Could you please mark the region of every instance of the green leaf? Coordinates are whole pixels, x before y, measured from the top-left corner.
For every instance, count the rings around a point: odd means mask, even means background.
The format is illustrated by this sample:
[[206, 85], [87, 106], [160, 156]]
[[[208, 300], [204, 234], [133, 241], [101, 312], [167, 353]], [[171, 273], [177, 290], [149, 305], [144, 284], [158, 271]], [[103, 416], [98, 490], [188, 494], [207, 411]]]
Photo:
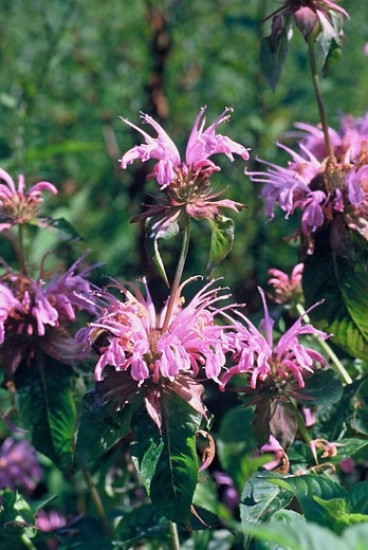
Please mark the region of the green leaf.
[[247, 482], [241, 495], [240, 508], [241, 522], [245, 532], [244, 541], [244, 547], [247, 547], [250, 538], [246, 529], [249, 524], [253, 524], [259, 522], [263, 523], [268, 521], [275, 512], [284, 508], [290, 503], [293, 497], [289, 492], [283, 490], [270, 482], [270, 478], [274, 479], [278, 474], [266, 472], [259, 472], [252, 475]]
[[121, 520], [116, 527], [116, 536], [118, 540], [124, 543], [123, 548], [135, 548], [143, 544], [158, 541], [162, 543], [169, 537], [168, 523], [167, 519], [159, 515], [151, 504], [144, 504], [128, 513], [124, 514]]
[[259, 465], [254, 458], [254, 452], [256, 449], [256, 437], [252, 430], [253, 412], [252, 408], [236, 407], [228, 411], [223, 417], [220, 425], [216, 443], [218, 456], [222, 467], [232, 478], [239, 491], [241, 491], [247, 478], [257, 469]]
[[276, 478], [271, 482], [279, 487], [291, 492], [298, 500], [302, 510], [307, 520], [314, 521], [323, 525], [329, 522], [324, 510], [315, 500], [315, 496], [327, 500], [345, 497], [345, 491], [340, 485], [325, 475], [307, 474], [298, 476], [289, 476], [282, 478]]
[[221, 263], [231, 250], [234, 242], [234, 223], [232, 219], [218, 214], [215, 219], [208, 219], [211, 227], [211, 239], [209, 257], [206, 269], [206, 275], [210, 276], [216, 267]]
[[127, 372], [110, 373], [102, 382], [96, 382], [95, 390], [88, 393], [84, 396], [84, 404], [77, 435], [75, 458], [78, 465], [84, 465], [88, 462], [95, 460], [104, 454], [110, 449], [129, 432], [132, 416], [139, 407], [143, 398], [138, 392], [137, 384]]
[[362, 481], [355, 484], [347, 489], [347, 498], [351, 512], [358, 513], [368, 513], [368, 481]]
[[310, 313], [311, 320], [321, 329], [333, 334], [332, 341], [353, 356], [363, 359], [368, 359], [368, 317], [366, 313], [368, 308], [368, 276], [367, 243], [362, 238], [355, 236], [351, 245], [354, 250], [350, 258], [338, 256], [322, 243], [320, 252], [317, 247], [316, 253], [308, 257], [304, 265], [303, 286], [306, 303], [308, 307], [321, 299], [325, 301]]
[[277, 35], [276, 40], [271, 41], [271, 37], [266, 37], [261, 40], [260, 53], [260, 64], [267, 81], [273, 92], [275, 91], [277, 85], [281, 75], [283, 67], [287, 57], [289, 46], [290, 37], [291, 37], [289, 30], [287, 26]]
[[21, 537], [26, 537], [28, 540], [34, 538], [37, 533], [35, 526], [35, 518], [30, 506], [24, 497], [17, 492], [13, 492], [6, 488], [0, 492], [0, 547], [5, 550], [18, 549], [18, 543], [20, 548], [25, 548], [21, 543]]
[[153, 476], [155, 475], [156, 467], [164, 447], [164, 442], [161, 434], [157, 426], [148, 414], [144, 406], [134, 415], [132, 422], [132, 427], [136, 438], [132, 444], [132, 459], [137, 470], [149, 495], [150, 493], [150, 488]]
[[60, 543], [57, 550], [80, 550], [85, 549], [92, 550], [113, 550], [117, 547], [108, 539], [100, 522], [92, 518], [85, 517], [73, 523], [73, 529], [67, 530]]
[[306, 407], [328, 405], [338, 402], [341, 398], [343, 391], [343, 387], [336, 372], [331, 369], [323, 369], [315, 371], [312, 375], [305, 378], [305, 387], [295, 390], [292, 394]]
[[318, 496], [314, 496], [314, 500], [324, 509], [326, 519], [325, 524], [329, 525], [332, 530], [340, 534], [347, 526], [368, 521], [368, 515], [357, 513], [350, 513], [348, 503], [344, 498], [337, 498], [328, 500], [322, 499]]
[[164, 216], [161, 217], [155, 216], [147, 219], [145, 227], [146, 232], [145, 235], [145, 247], [147, 255], [151, 260], [157, 269], [159, 274], [163, 279], [166, 285], [169, 286], [169, 284], [165, 269], [164, 263], [159, 250], [159, 239], [167, 239], [178, 235], [180, 231], [180, 227], [176, 216], [173, 220]]
[[23, 424], [31, 430], [32, 442], [36, 449], [50, 458], [64, 473], [69, 474], [72, 470], [74, 446], [74, 436], [76, 424], [76, 411], [72, 388], [72, 368], [60, 362], [55, 359], [42, 353], [37, 356], [30, 364], [23, 362], [18, 368], [14, 378], [17, 394], [17, 403]]
[[281, 521], [275, 521], [271, 520], [268, 524], [256, 525], [243, 525], [243, 530], [246, 535], [255, 537], [256, 539], [268, 542], [272, 542], [278, 544], [281, 548], [289, 550], [309, 550], [323, 548], [337, 550], [355, 550], [355, 547], [347, 547], [343, 541], [336, 535], [329, 530], [325, 528], [310, 522], [306, 522], [303, 518], [294, 518], [293, 523]]
[[46, 227], [55, 229], [62, 235], [67, 239], [71, 240], [75, 240], [82, 241], [83, 239], [79, 234], [72, 224], [64, 218], [55, 218], [55, 219], [48, 217], [46, 218], [41, 216], [38, 220], [38, 224], [42, 227]]
[[136, 437], [136, 442], [133, 448], [136, 464], [145, 484], [152, 502], [158, 512], [172, 521], [189, 527], [191, 518], [190, 510], [198, 476], [198, 460], [196, 452], [196, 433], [200, 425], [202, 415], [194, 410], [189, 404], [167, 388], [163, 388], [160, 396], [162, 416], [162, 433], [147, 414], [135, 415], [134, 429]]
[[364, 523], [347, 528], [342, 535], [341, 540], [345, 545], [345, 549], [354, 550], [366, 550], [367, 546], [368, 534], [368, 524]]

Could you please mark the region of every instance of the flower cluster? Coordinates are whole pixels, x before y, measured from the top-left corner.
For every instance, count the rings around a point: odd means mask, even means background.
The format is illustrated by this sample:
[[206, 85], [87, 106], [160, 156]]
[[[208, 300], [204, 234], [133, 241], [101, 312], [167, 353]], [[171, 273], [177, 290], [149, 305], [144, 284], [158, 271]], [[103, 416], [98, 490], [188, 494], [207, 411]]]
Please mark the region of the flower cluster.
[[302, 288], [302, 276], [304, 267], [304, 263], [299, 263], [294, 267], [290, 276], [280, 270], [273, 268], [269, 269], [268, 272], [271, 276], [267, 284], [273, 288], [272, 300], [276, 303], [284, 305], [290, 305], [296, 303], [300, 303], [303, 295]]
[[105, 365], [111, 365], [118, 371], [129, 371], [133, 380], [141, 384], [150, 377], [156, 383], [162, 378], [172, 380], [181, 373], [186, 373], [195, 377], [200, 374], [205, 378], [217, 380], [221, 370], [225, 365], [225, 354], [229, 345], [226, 327], [215, 324], [215, 318], [224, 311], [226, 307], [217, 307], [216, 303], [229, 297], [220, 293], [223, 289], [214, 287], [213, 281], [206, 285], [183, 307], [182, 289], [191, 279], [180, 286], [177, 295], [177, 299], [166, 328], [164, 327], [167, 310], [166, 305], [160, 314], [156, 313], [147, 285], [143, 280], [145, 295], [142, 294], [137, 286], [119, 287], [120, 293], [124, 295], [126, 301], [122, 301], [107, 291], [95, 292], [88, 301], [99, 309], [100, 315], [97, 320], [77, 333], [76, 339], [88, 347], [93, 347], [99, 355], [95, 370], [95, 380], [102, 380]]
[[25, 191], [25, 180], [23, 174], [19, 175], [18, 188], [11, 176], [4, 170], [0, 168], [0, 178], [4, 183], [0, 183], [0, 231], [7, 230], [17, 224], [23, 224], [35, 219], [38, 213], [40, 205], [43, 201], [43, 192], [47, 191], [53, 194], [57, 194], [57, 190], [54, 185], [48, 182], [44, 181], [39, 182], [34, 185], [27, 191]]
[[135, 146], [124, 154], [121, 160], [121, 167], [125, 169], [136, 160], [146, 161], [150, 159], [158, 160], [148, 177], [155, 177], [163, 193], [163, 198], [159, 204], [148, 209], [144, 217], [163, 214], [169, 217], [178, 216], [183, 209], [189, 215], [196, 218], [214, 218], [218, 213], [218, 208], [224, 207], [239, 211], [244, 205], [227, 199], [221, 200], [216, 200], [220, 193], [215, 191], [211, 188], [210, 177], [213, 173], [219, 171], [220, 167], [209, 158], [216, 154], [224, 154], [233, 162], [234, 154], [238, 155], [244, 160], [248, 160], [249, 156], [248, 149], [226, 136], [216, 133], [217, 127], [223, 122], [229, 121], [232, 108], [226, 108], [214, 123], [204, 130], [206, 120], [204, 116], [205, 107], [203, 107], [197, 116], [186, 147], [185, 162], [181, 160], [179, 152], [175, 144], [164, 130], [153, 118], [146, 114], [141, 115], [142, 120], [151, 125], [158, 135], [154, 138], [140, 128], [123, 118], [124, 122], [142, 134], [145, 140], [145, 144]]
[[[0, 284], [0, 333], [1, 355], [4, 360], [7, 375], [12, 375], [24, 357], [32, 358], [38, 345], [43, 347], [47, 353], [66, 362], [79, 353], [72, 345], [65, 326], [76, 319], [76, 310], [81, 308], [82, 304], [76, 292], [90, 292], [90, 285], [86, 278], [90, 269], [77, 274], [82, 258], [76, 262], [63, 274], [55, 274], [47, 284], [41, 276], [35, 281], [27, 275], [10, 273], [4, 275]], [[92, 308], [83, 303], [83, 307], [93, 313]]]
[[38, 482], [42, 479], [43, 473], [36, 456], [35, 449], [27, 440], [17, 441], [9, 437], [4, 440], [1, 446], [0, 453], [0, 489], [7, 488], [14, 490], [18, 487], [23, 487], [27, 492], [31, 493], [35, 488]]
[[[271, 219], [274, 215], [274, 207], [276, 202], [286, 214], [286, 218], [298, 209], [302, 211], [301, 227], [302, 235], [307, 238], [323, 227], [331, 228], [331, 239], [338, 252], [341, 247], [343, 227], [353, 229], [368, 239], [368, 150], [367, 146], [368, 130], [368, 117], [366, 114], [361, 120], [355, 120], [348, 115], [343, 118], [340, 131], [329, 130], [333, 151], [334, 159], [327, 156], [322, 129], [306, 124], [297, 124], [298, 129], [303, 131], [303, 140], [299, 143], [300, 153], [296, 152], [283, 145], [278, 144], [291, 155], [291, 161], [287, 168], [263, 161], [268, 167], [267, 172], [259, 171], [249, 172], [251, 179], [256, 182], [264, 183], [262, 194], [266, 201], [265, 212]], [[311, 246], [309, 253], [314, 252]]]
[[267, 382], [272, 385], [281, 386], [291, 382], [295, 378], [300, 388], [305, 386], [304, 375], [314, 372], [315, 364], [319, 363], [323, 368], [325, 360], [317, 351], [303, 346], [298, 339], [301, 335], [310, 334], [316, 335], [325, 340], [329, 335], [316, 329], [310, 324], [302, 324], [302, 317], [299, 317], [295, 323], [281, 336], [276, 344], [274, 343], [273, 330], [274, 323], [269, 314], [263, 290], [259, 288], [264, 308], [264, 318], [262, 324], [265, 335], [256, 328], [247, 317], [238, 312], [241, 321], [234, 321], [236, 330], [232, 333], [233, 339], [231, 346], [234, 350], [232, 361], [236, 364], [228, 369], [221, 380], [222, 389], [234, 375], [245, 374], [249, 380], [250, 388], [256, 389], [258, 382]]

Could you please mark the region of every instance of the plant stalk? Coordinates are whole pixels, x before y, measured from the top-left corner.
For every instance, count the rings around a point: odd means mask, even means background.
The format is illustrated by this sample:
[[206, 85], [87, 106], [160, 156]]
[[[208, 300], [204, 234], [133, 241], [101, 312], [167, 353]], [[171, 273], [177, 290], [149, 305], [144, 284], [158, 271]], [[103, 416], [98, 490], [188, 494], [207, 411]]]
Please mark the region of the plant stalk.
[[[320, 345], [330, 358], [335, 366], [341, 377], [346, 384], [350, 384], [354, 381], [352, 379], [339, 359], [328, 344], [323, 339], [316, 335], [315, 336], [318, 341]], [[307, 316], [304, 309], [301, 304], [297, 304], [296, 307], [298, 312], [304, 317], [307, 322], [310, 322], [308, 315]]]
[[169, 529], [171, 540], [171, 544], [172, 550], [180, 550], [180, 543], [179, 538], [177, 525], [175, 522], [169, 521]]
[[90, 473], [87, 467], [84, 467], [82, 470], [89, 492], [96, 509], [98, 515], [105, 531], [106, 535], [111, 539], [113, 535], [112, 530], [108, 519], [102, 502], [99, 494], [93, 481]]
[[318, 108], [320, 120], [322, 125], [325, 143], [328, 156], [331, 162], [334, 162], [335, 159], [331, 142], [329, 133], [329, 129], [326, 112], [324, 106], [322, 95], [320, 87], [320, 82], [317, 69], [316, 62], [314, 46], [315, 37], [312, 32], [308, 40], [308, 51], [311, 73], [314, 89], [315, 96]]
[[171, 288], [170, 296], [168, 302], [167, 308], [164, 321], [162, 328], [162, 332], [166, 331], [168, 327], [177, 296], [177, 293], [180, 285], [183, 272], [188, 251], [189, 247], [190, 235], [190, 225], [189, 218], [187, 217], [185, 225], [183, 232], [183, 238], [182, 245], [176, 271]]

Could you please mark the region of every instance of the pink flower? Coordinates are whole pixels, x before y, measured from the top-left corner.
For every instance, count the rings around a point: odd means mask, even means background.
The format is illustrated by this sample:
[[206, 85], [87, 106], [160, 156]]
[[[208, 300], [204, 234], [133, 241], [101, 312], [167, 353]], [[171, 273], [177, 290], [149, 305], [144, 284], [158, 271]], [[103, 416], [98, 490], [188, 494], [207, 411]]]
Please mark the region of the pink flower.
[[3, 281], [0, 285], [0, 341], [3, 345], [0, 354], [4, 361], [5, 367], [8, 375], [12, 375], [24, 357], [32, 358], [36, 347], [40, 346], [50, 355], [62, 361], [67, 362], [79, 356], [80, 352], [68, 335], [68, 325], [76, 320], [76, 312], [84, 306], [89, 313], [95, 313], [95, 309], [90, 305], [82, 304], [76, 292], [89, 292], [91, 288], [89, 283], [85, 278], [91, 269], [87, 269], [80, 274], [76, 274], [83, 257], [71, 266], [69, 270], [62, 274], [55, 274], [51, 281], [47, 283], [40, 276], [36, 281], [26, 275], [10, 273], [3, 277]]
[[227, 137], [215, 132], [220, 123], [230, 120], [231, 108], [226, 108], [217, 120], [204, 131], [204, 127], [206, 120], [204, 116], [205, 107], [202, 107], [196, 119], [187, 144], [185, 159], [185, 163], [182, 163], [178, 149], [165, 131], [153, 118], [146, 114], [141, 115], [142, 120], [151, 125], [158, 135], [154, 138], [126, 119], [122, 118], [124, 122], [142, 134], [146, 143], [134, 147], [124, 154], [121, 160], [122, 169], [126, 169], [128, 165], [139, 159], [143, 162], [153, 158], [158, 161], [149, 177], [155, 177], [161, 188], [171, 185], [178, 179], [192, 179], [194, 173], [197, 179], [201, 176], [209, 176], [214, 172], [221, 169], [208, 158], [215, 154], [224, 153], [232, 162], [234, 154], [240, 155], [244, 160], [248, 160], [249, 154], [246, 148]]
[[0, 345], [3, 344], [5, 335], [5, 323], [10, 315], [14, 315], [15, 311], [21, 309], [21, 305], [19, 301], [15, 297], [12, 292], [6, 285], [0, 284]]
[[16, 441], [9, 437], [3, 441], [0, 451], [0, 489], [7, 487], [13, 491], [20, 486], [25, 488], [28, 493], [32, 492], [36, 487], [37, 483], [41, 480], [43, 473], [36, 456], [35, 450], [31, 444], [26, 440], [20, 441]]
[[150, 377], [156, 383], [161, 378], [173, 381], [181, 372], [196, 376], [201, 372], [207, 378], [217, 380], [221, 370], [225, 364], [225, 354], [228, 348], [228, 338], [224, 327], [215, 324], [215, 317], [223, 312], [225, 308], [217, 308], [216, 303], [228, 297], [218, 293], [222, 288], [213, 288], [213, 282], [209, 283], [193, 297], [186, 307], [183, 307], [183, 300], [179, 295], [190, 279], [179, 288], [177, 301], [166, 331], [162, 329], [167, 307], [158, 315], [155, 309], [145, 281], [144, 280], [145, 295], [134, 285], [129, 285], [130, 290], [126, 287], [117, 287], [125, 297], [125, 301], [121, 301], [105, 290], [91, 296], [90, 301], [100, 308], [100, 317], [86, 328], [80, 330], [77, 336], [77, 340], [93, 347], [100, 356], [95, 368], [95, 379], [101, 381], [103, 369], [110, 364], [118, 371], [129, 371], [133, 380], [141, 384]]
[[236, 365], [232, 367], [222, 376], [221, 383], [222, 390], [234, 375], [244, 374], [248, 377], [250, 388], [256, 389], [258, 382], [263, 382], [267, 380], [281, 383], [295, 378], [300, 388], [305, 386], [304, 376], [309, 373], [313, 373], [317, 361], [322, 367], [326, 364], [324, 358], [316, 351], [302, 345], [299, 341], [299, 337], [305, 334], [314, 334], [323, 339], [328, 338], [327, 334], [316, 329], [310, 324], [302, 324], [302, 316], [279, 338], [278, 342], [274, 344], [273, 333], [273, 322], [269, 314], [263, 290], [259, 288], [264, 308], [264, 318], [262, 324], [265, 334], [261, 333], [245, 316], [238, 312], [238, 316], [245, 324], [234, 320], [234, 331], [231, 346], [235, 351], [231, 360]]
[[49, 532], [54, 531], [66, 526], [67, 521], [64, 515], [63, 515], [56, 510], [52, 509], [47, 511], [42, 509], [37, 512], [36, 517], [36, 525], [38, 529], [45, 532]]
[[301, 287], [304, 264], [299, 262], [293, 269], [290, 277], [285, 273], [277, 269], [269, 269], [268, 272], [271, 276], [267, 284], [273, 287], [273, 300], [279, 304], [291, 304], [292, 302], [299, 301], [302, 297], [302, 289]]
[[270, 435], [269, 441], [261, 447], [260, 452], [263, 453], [274, 453], [274, 459], [267, 463], [262, 466], [267, 470], [272, 470], [278, 467], [281, 469], [282, 467], [282, 473], [287, 473], [289, 466], [289, 460], [285, 451], [277, 440], [274, 436]]
[[6, 183], [0, 183], [0, 207], [2, 222], [0, 225], [0, 231], [8, 229], [17, 224], [24, 224], [37, 217], [40, 203], [43, 201], [43, 192], [47, 191], [57, 195], [57, 190], [54, 185], [48, 182], [44, 181], [39, 182], [34, 185], [27, 191], [25, 191], [25, 180], [22, 174], [19, 177], [17, 189], [13, 179], [6, 171], [0, 168], [0, 179]]
[[341, 218], [346, 227], [359, 232], [368, 240], [368, 116], [355, 120], [345, 115], [339, 132], [329, 129], [335, 160], [329, 159], [326, 155], [323, 133], [320, 129], [306, 124], [297, 124], [298, 128], [303, 131], [303, 141], [299, 144], [300, 154], [282, 145], [280, 146], [289, 153], [292, 159], [287, 168], [263, 161], [268, 167], [267, 171], [254, 171], [248, 173], [253, 181], [265, 184], [262, 190], [262, 196], [266, 199], [265, 212], [268, 217], [273, 218], [275, 205], [278, 204], [285, 213], [287, 217], [298, 210], [302, 210], [301, 227], [302, 236], [309, 238], [322, 227], [333, 226], [339, 236], [335, 241], [341, 241]]

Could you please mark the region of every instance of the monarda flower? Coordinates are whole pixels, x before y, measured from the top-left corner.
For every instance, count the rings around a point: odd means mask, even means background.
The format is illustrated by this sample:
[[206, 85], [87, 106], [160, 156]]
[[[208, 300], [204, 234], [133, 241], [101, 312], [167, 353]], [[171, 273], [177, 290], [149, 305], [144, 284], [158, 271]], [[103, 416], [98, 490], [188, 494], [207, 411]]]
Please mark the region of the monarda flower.
[[272, 287], [272, 298], [275, 303], [290, 306], [301, 302], [303, 297], [302, 286], [302, 276], [304, 267], [304, 263], [299, 263], [294, 267], [290, 276], [286, 273], [280, 270], [273, 268], [269, 269], [268, 272], [271, 277], [268, 281], [268, 285]]
[[[61, 361], [68, 363], [80, 353], [72, 342], [72, 338], [68, 334], [68, 326], [76, 320], [76, 312], [82, 308], [81, 300], [76, 293], [87, 292], [91, 289], [86, 277], [90, 269], [77, 273], [82, 258], [71, 266], [69, 270], [62, 274], [55, 274], [48, 283], [44, 275], [35, 280], [25, 274], [16, 274], [11, 272], [3, 276], [0, 285], [0, 341], [2, 345], [0, 355], [3, 359], [7, 376], [10, 377], [23, 359], [31, 360], [35, 355], [37, 348], [42, 348], [45, 352]], [[96, 313], [92, 306], [87, 304], [82, 305], [90, 313]]]
[[180, 297], [182, 289], [191, 279], [182, 284], [178, 292], [178, 298], [166, 329], [162, 329], [166, 313], [166, 305], [160, 314], [156, 312], [146, 283], [143, 281], [145, 291], [143, 295], [136, 285], [118, 286], [120, 293], [126, 298], [123, 302], [108, 291], [95, 292], [89, 300], [100, 310], [100, 317], [78, 332], [76, 339], [97, 350], [99, 358], [95, 368], [95, 380], [102, 380], [104, 368], [109, 364], [118, 371], [129, 371], [131, 378], [140, 385], [150, 378], [156, 384], [161, 379], [172, 381], [182, 372], [195, 377], [199, 376], [217, 381], [220, 373], [225, 364], [225, 354], [228, 349], [228, 337], [225, 327], [215, 324], [215, 318], [225, 310], [227, 306], [218, 308], [215, 304], [229, 297], [224, 294], [218, 294], [222, 289], [213, 286], [213, 282], [209, 283], [193, 297], [187, 305], [183, 306], [184, 299]]
[[6, 487], [12, 490], [20, 487], [25, 489], [27, 493], [32, 493], [43, 476], [43, 472], [37, 459], [34, 447], [27, 440], [17, 441], [9, 437], [2, 442], [0, 450], [0, 490]]
[[299, 342], [299, 337], [308, 334], [317, 335], [324, 340], [329, 335], [316, 329], [311, 325], [302, 323], [303, 316], [299, 317], [295, 323], [274, 343], [273, 328], [274, 323], [269, 314], [263, 290], [259, 289], [263, 303], [264, 317], [262, 324], [264, 334], [253, 325], [249, 319], [239, 312], [240, 321], [234, 321], [234, 332], [229, 334], [234, 337], [229, 346], [235, 350], [231, 361], [235, 364], [221, 377], [221, 386], [223, 390], [229, 380], [235, 375], [245, 375], [249, 383], [250, 388], [254, 390], [264, 382], [270, 387], [286, 387], [295, 380], [299, 387], [305, 387], [304, 377], [314, 372], [317, 363], [325, 367], [325, 361], [319, 352], [305, 346]]
[[340, 131], [329, 130], [334, 155], [333, 159], [327, 157], [322, 130], [307, 124], [297, 124], [298, 129], [303, 131], [304, 140], [299, 143], [300, 153], [279, 144], [292, 158], [287, 168], [263, 161], [269, 167], [266, 172], [259, 171], [249, 172], [251, 179], [264, 184], [262, 195], [266, 201], [265, 213], [272, 219], [276, 203], [285, 212], [287, 217], [299, 209], [302, 213], [301, 222], [301, 234], [309, 243], [308, 253], [313, 253], [313, 234], [322, 229], [329, 229], [332, 246], [336, 252], [342, 255], [349, 255], [349, 246], [343, 244], [347, 242], [347, 228], [358, 232], [368, 241], [368, 234], [368, 119], [366, 115], [363, 119], [356, 121], [350, 117], [344, 117]]
[[100, 317], [77, 333], [76, 340], [88, 348], [93, 348], [99, 356], [95, 369], [96, 388], [95, 397], [99, 403], [114, 402], [118, 411], [128, 403], [138, 403], [139, 399], [143, 399], [148, 413], [161, 430], [163, 409], [162, 396], [174, 393], [204, 417], [206, 413], [202, 400], [203, 386], [199, 383], [206, 378], [218, 382], [220, 373], [225, 366], [225, 357], [229, 344], [226, 326], [215, 324], [216, 317], [222, 316], [227, 306], [219, 307], [217, 303], [228, 298], [221, 287], [215, 287], [213, 281], [204, 286], [184, 308], [184, 299], [180, 296], [184, 286], [193, 279], [189, 279], [178, 289], [176, 302], [167, 320], [169, 299], [161, 312], [157, 314], [145, 281], [143, 294], [136, 285], [128, 284], [121, 286], [116, 283], [116, 287], [124, 297], [123, 301], [106, 290], [94, 292], [90, 297], [84, 297], [99, 309]]
[[39, 212], [40, 205], [43, 201], [43, 192], [46, 191], [56, 195], [58, 192], [54, 185], [45, 181], [38, 182], [26, 191], [25, 188], [25, 180], [23, 174], [19, 175], [18, 188], [11, 176], [4, 170], [0, 168], [0, 180], [6, 183], [0, 183], [0, 231], [9, 229], [15, 225], [27, 223], [36, 218]]
[[239, 211], [244, 205], [230, 200], [217, 200], [220, 193], [212, 188], [210, 178], [213, 172], [220, 171], [220, 167], [209, 158], [216, 154], [224, 154], [233, 162], [234, 154], [239, 155], [245, 161], [249, 159], [248, 149], [226, 136], [216, 133], [217, 127], [223, 122], [229, 121], [232, 108], [227, 108], [214, 123], [205, 129], [206, 120], [204, 114], [206, 107], [202, 107], [196, 119], [187, 143], [185, 158], [185, 162], [182, 161], [177, 147], [165, 131], [153, 118], [146, 114], [141, 115], [142, 120], [151, 125], [158, 137], [153, 137], [123, 117], [122, 121], [142, 134], [145, 140], [145, 144], [135, 146], [124, 154], [121, 160], [121, 167], [125, 169], [136, 160], [147, 161], [151, 159], [157, 160], [152, 172], [148, 177], [155, 177], [163, 193], [162, 199], [158, 205], [149, 208], [143, 217], [159, 216], [163, 215], [170, 219], [172, 224], [174, 219], [183, 210], [189, 215], [196, 218], [214, 218], [218, 213], [218, 208], [224, 207]]

